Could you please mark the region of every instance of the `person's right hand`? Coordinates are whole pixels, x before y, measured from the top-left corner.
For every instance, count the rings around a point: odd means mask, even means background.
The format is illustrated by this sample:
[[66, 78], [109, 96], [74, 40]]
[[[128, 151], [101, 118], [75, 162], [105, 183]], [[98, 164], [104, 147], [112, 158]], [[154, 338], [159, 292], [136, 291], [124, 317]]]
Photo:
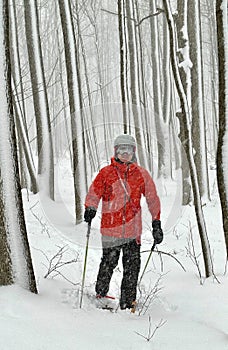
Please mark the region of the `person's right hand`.
[[84, 216], [84, 221], [88, 223], [91, 223], [92, 219], [95, 217], [96, 213], [96, 209], [93, 207], [88, 207], [85, 209]]

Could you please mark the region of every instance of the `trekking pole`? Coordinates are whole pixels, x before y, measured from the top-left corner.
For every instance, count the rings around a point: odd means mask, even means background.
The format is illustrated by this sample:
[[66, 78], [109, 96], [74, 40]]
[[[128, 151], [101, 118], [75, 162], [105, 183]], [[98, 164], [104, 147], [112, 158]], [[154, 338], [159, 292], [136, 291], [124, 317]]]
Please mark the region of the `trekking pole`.
[[145, 265], [141, 276], [138, 284], [139, 286], [141, 282], [146, 270], [148, 265], [151, 258], [151, 256], [155, 248], [156, 244], [155, 240], [153, 244], [154, 245], [152, 245], [150, 253], [148, 257]]
[[87, 238], [86, 243], [85, 256], [84, 260], [84, 264], [82, 280], [81, 293], [80, 304], [80, 308], [82, 307], [82, 303], [84, 288], [85, 279], [86, 271], [87, 259], [88, 251], [89, 241], [91, 226], [91, 221], [89, 221], [88, 224], [88, 226], [86, 238]]

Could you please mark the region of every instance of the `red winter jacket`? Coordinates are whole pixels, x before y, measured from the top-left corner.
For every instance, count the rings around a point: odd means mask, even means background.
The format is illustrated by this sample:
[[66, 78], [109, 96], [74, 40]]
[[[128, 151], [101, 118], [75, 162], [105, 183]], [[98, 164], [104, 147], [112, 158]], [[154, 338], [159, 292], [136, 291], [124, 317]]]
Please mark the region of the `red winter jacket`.
[[153, 220], [160, 220], [160, 201], [156, 191], [155, 185], [147, 170], [141, 167], [136, 163], [127, 164], [118, 162], [113, 158], [111, 160], [111, 164], [101, 169], [89, 189], [85, 202], [85, 207], [98, 207], [100, 199], [102, 198], [102, 206], [101, 233], [105, 236], [110, 236], [118, 238], [136, 238], [139, 244], [142, 231], [141, 204], [140, 203], [141, 195], [145, 196], [149, 210]]

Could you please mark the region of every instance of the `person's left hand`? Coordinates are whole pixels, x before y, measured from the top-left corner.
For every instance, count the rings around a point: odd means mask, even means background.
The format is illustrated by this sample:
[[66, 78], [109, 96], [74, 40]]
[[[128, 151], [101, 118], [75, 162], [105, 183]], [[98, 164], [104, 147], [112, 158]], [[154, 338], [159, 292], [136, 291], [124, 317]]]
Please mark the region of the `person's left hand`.
[[155, 243], [156, 244], [160, 244], [163, 240], [163, 232], [161, 228], [161, 221], [159, 220], [153, 220], [152, 222], [152, 226], [153, 230], [152, 232]]

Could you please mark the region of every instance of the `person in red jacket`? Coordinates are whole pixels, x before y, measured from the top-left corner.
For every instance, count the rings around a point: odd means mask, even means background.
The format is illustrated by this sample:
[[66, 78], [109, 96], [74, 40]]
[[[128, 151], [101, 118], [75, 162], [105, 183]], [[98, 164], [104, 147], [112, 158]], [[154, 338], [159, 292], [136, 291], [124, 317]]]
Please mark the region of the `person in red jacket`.
[[145, 196], [148, 207], [152, 217], [153, 237], [157, 245], [163, 241], [163, 232], [161, 228], [160, 215], [160, 202], [155, 185], [150, 175], [147, 170], [137, 164], [135, 153], [136, 151], [136, 140], [130, 135], [124, 134], [118, 136], [114, 142], [114, 157], [111, 158], [111, 164], [101, 169], [91, 185], [87, 194], [85, 201], [85, 207], [84, 220], [90, 224], [95, 215], [100, 201], [102, 199], [101, 233], [102, 235], [102, 251], [103, 251], [95, 288], [98, 298], [107, 296], [108, 291], [111, 278], [114, 270], [118, 263], [121, 250], [122, 252], [123, 274], [121, 286], [120, 305], [120, 309], [132, 308], [136, 301], [137, 285], [141, 262], [140, 251], [142, 228], [142, 217], [140, 201], [142, 195]]

